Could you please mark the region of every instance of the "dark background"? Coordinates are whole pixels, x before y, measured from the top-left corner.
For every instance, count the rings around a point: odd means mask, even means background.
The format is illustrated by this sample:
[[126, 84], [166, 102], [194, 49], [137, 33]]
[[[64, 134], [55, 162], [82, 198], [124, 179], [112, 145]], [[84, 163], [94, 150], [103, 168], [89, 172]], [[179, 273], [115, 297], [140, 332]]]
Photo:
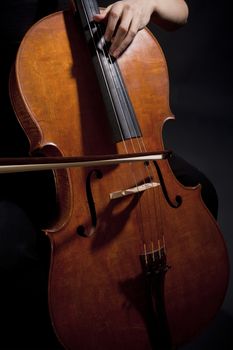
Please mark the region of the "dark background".
[[[176, 121], [167, 123], [164, 132], [164, 140], [167, 147], [172, 149], [206, 174], [215, 186], [219, 197], [219, 215], [218, 220], [228, 249], [231, 266], [233, 257], [232, 210], [233, 184], [232, 186], [233, 172], [232, 160], [233, 142], [232, 136], [233, 126], [232, 79], [232, 33], [230, 1], [224, 0], [220, 2], [216, 0], [196, 0], [188, 2], [190, 13], [187, 25], [172, 33], [163, 31], [151, 24], [150, 28], [156, 36], [164, 51], [168, 65], [170, 80], [170, 102], [171, 108], [176, 117]], [[0, 134], [0, 148], [1, 156], [26, 154], [28, 146], [24, 136], [16, 123], [8, 102], [6, 83], [9, 73], [9, 68], [13, 60], [16, 49], [25, 32], [35, 20], [47, 12], [56, 10], [56, 1], [42, 1], [38, 8], [38, 0], [30, 0], [14, 1], [6, 0], [0, 2], [0, 31], [2, 48], [0, 58], [1, 67]], [[233, 283], [231, 277], [227, 294], [222, 308], [205, 331], [189, 345], [183, 347], [184, 350], [229, 349], [233, 348]], [[59, 0], [59, 9], [65, 8], [68, 1]], [[111, 1], [99, 1], [100, 6], [107, 4]]]
[[[170, 100], [171, 108], [176, 117], [176, 121], [168, 124], [165, 128], [164, 136], [167, 147], [174, 150], [206, 174], [216, 188], [219, 199], [219, 210], [218, 221], [227, 246], [231, 265], [233, 261], [232, 206], [233, 187], [232, 183], [233, 173], [232, 159], [233, 143], [232, 133], [233, 129], [232, 72], [232, 35], [230, 1], [220, 1], [197, 0], [188, 2], [190, 12], [188, 22], [186, 26], [173, 33], [168, 33], [151, 26], [163, 49], [167, 60], [170, 76]], [[185, 350], [218, 349], [233, 349], [233, 283], [231, 277], [227, 294], [221, 309], [207, 329], [191, 344], [184, 347]]]

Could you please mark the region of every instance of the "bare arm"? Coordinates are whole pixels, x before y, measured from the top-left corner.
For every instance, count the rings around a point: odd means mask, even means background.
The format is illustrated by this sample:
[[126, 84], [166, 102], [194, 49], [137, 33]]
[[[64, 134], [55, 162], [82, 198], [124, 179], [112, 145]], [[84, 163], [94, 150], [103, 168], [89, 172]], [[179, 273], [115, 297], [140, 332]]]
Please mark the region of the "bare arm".
[[121, 0], [123, 1], [118, 1], [107, 7], [101, 14], [94, 16], [94, 20], [98, 22], [106, 20], [107, 24], [105, 35], [105, 39], [111, 42], [110, 52], [114, 57], [118, 57], [130, 44], [138, 31], [146, 26], [150, 20], [167, 30], [171, 30], [183, 25], [186, 23], [188, 15], [188, 8], [186, 2], [183, 0]]

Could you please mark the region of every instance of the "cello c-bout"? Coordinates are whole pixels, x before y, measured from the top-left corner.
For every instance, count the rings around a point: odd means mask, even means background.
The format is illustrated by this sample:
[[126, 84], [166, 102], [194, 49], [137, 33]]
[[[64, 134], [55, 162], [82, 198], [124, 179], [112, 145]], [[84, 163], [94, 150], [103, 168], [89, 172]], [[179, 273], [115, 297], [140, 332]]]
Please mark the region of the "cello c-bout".
[[[82, 350], [125, 349], [170, 349], [189, 340], [208, 324], [221, 305], [227, 288], [229, 269], [225, 245], [218, 226], [201, 199], [200, 187], [186, 188], [176, 180], [166, 159], [152, 163], [144, 162], [75, 169], [54, 170], [58, 212], [56, 219], [45, 231], [51, 241], [51, 262], [49, 278], [49, 305], [52, 324], [59, 340], [65, 348]], [[157, 41], [148, 30], [140, 31], [129, 48], [118, 60], [119, 70], [124, 83], [120, 83], [111, 58], [106, 56], [108, 74], [113, 82], [111, 97], [115, 92], [114, 87], [120, 87], [116, 98], [120, 100], [110, 108], [116, 110], [117, 119], [113, 121], [107, 111], [106, 96], [99, 84], [93, 62], [107, 53], [97, 46], [95, 51], [89, 49], [79, 21], [70, 11], [55, 13], [39, 21], [26, 34], [19, 49], [14, 70], [10, 82], [11, 99], [17, 116], [29, 140], [31, 154], [41, 153], [45, 156], [88, 156], [142, 152], [158, 152], [163, 150], [162, 133], [163, 123], [173, 117], [169, 105], [169, 88], [166, 62]], [[129, 120], [121, 104], [132, 104], [133, 113]], [[85, 8], [88, 4], [96, 10], [96, 1], [83, 1]], [[117, 138], [113, 136], [118, 124]], [[121, 111], [123, 120], [117, 117]]]

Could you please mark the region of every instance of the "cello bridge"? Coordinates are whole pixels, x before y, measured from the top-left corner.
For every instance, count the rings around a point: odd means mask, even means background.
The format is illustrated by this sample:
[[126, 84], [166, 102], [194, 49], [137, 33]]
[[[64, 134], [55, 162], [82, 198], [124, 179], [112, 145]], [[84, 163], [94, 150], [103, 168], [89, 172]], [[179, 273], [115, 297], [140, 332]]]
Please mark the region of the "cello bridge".
[[110, 195], [109, 195], [111, 200], [114, 199], [120, 198], [125, 196], [132, 195], [137, 193], [142, 192], [148, 189], [156, 187], [160, 185], [160, 183], [156, 182], [148, 182], [150, 183], [145, 183], [141, 185], [136, 186], [134, 187], [122, 190], [110, 193]]

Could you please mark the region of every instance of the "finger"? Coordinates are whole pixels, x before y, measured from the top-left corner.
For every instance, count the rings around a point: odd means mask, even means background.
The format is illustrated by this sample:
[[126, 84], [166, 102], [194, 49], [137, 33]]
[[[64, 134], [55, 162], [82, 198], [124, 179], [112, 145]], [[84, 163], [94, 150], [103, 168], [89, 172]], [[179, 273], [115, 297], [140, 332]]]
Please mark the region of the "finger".
[[96, 13], [93, 17], [93, 20], [97, 22], [101, 22], [101, 21], [105, 20], [108, 15], [108, 14], [111, 9], [112, 5], [111, 5], [106, 8], [102, 10], [101, 8], [101, 12], [97, 14]]
[[[135, 37], [139, 29], [139, 23], [137, 19], [133, 18], [131, 23], [128, 29], [127, 33], [121, 42], [116, 47], [113, 47], [113, 51], [111, 52], [110, 52], [115, 58], [119, 57], [119, 56], [131, 43]], [[111, 48], [110, 49], [111, 51]]]
[[99, 14], [95, 14], [93, 17], [93, 20], [97, 22], [100, 22], [105, 19], [105, 14], [103, 13]]
[[120, 21], [120, 23], [117, 29], [110, 48], [110, 54], [113, 54], [114, 51], [116, 51], [124, 40], [128, 33], [129, 29], [131, 25], [132, 17], [131, 11], [126, 10], [124, 11], [123, 12], [122, 17]]
[[110, 42], [113, 36], [116, 29], [118, 23], [122, 15], [122, 6], [112, 6], [108, 14], [108, 19], [106, 28], [104, 36], [106, 41]]

